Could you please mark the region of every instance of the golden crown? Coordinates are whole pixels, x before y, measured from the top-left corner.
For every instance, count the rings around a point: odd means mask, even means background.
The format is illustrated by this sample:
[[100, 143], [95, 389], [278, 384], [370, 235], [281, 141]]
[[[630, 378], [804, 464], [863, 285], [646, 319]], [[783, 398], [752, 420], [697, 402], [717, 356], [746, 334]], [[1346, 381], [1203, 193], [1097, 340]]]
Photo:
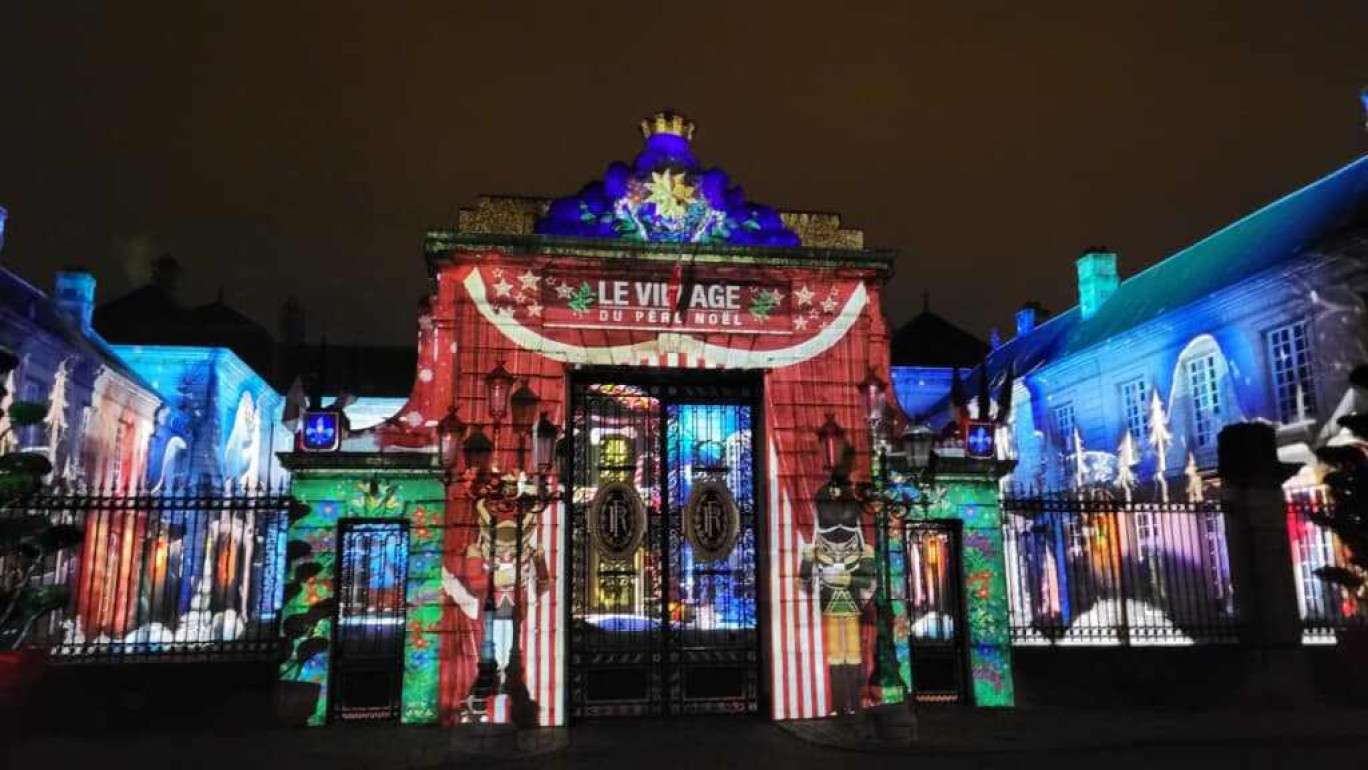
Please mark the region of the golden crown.
[[695, 129], [695, 124], [682, 114], [667, 110], [659, 112], [641, 121], [640, 127], [644, 137], [648, 138], [657, 134], [669, 134], [681, 137], [687, 140], [691, 140]]

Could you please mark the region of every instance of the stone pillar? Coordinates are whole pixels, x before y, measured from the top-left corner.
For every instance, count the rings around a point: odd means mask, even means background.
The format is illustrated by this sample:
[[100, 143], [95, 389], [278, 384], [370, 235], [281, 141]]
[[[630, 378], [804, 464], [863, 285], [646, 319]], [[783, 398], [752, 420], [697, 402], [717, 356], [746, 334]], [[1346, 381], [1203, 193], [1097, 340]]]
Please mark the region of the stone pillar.
[[1301, 625], [1291, 548], [1286, 521], [1286, 504], [1282, 484], [1296, 469], [1277, 461], [1274, 427], [1265, 423], [1244, 423], [1227, 426], [1218, 434], [1219, 470], [1231, 575], [1242, 624], [1241, 642], [1248, 663], [1246, 699], [1259, 705], [1295, 705], [1310, 700], [1310, 685], [1302, 654]]

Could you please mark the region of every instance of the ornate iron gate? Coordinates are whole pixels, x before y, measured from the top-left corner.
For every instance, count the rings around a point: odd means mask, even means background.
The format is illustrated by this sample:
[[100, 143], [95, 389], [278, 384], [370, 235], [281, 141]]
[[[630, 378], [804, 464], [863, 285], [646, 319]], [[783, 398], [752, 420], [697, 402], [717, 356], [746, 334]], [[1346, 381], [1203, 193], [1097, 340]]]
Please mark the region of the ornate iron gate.
[[749, 385], [638, 385], [577, 383], [572, 390], [572, 577], [570, 673], [572, 715], [581, 716], [750, 712], [758, 709], [758, 672], [755, 439], [751, 426], [757, 417], [756, 389]]
[[333, 714], [339, 719], [358, 720], [392, 719], [399, 715], [406, 607], [405, 592], [408, 549], [408, 531], [405, 522], [390, 520], [342, 520], [339, 527], [339, 554], [338, 615], [336, 623], [332, 683], [330, 702]]
[[912, 683], [916, 698], [922, 702], [958, 702], [964, 700], [965, 662], [966, 654], [960, 556], [961, 522], [957, 520], [909, 520], [904, 523], [904, 544]]

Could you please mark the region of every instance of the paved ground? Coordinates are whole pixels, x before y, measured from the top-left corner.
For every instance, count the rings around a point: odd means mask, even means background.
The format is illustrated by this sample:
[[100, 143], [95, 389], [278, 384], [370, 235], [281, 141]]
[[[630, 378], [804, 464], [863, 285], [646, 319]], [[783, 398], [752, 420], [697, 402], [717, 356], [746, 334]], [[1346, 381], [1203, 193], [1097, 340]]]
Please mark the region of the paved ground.
[[957, 710], [921, 714], [919, 741], [912, 747], [891, 747], [862, 739], [858, 721], [778, 726], [758, 719], [730, 718], [585, 723], [571, 729], [495, 734], [427, 727], [340, 726], [314, 730], [241, 730], [225, 725], [212, 730], [172, 730], [49, 732], [3, 745], [0, 767], [71, 768], [151, 767], [256, 770], [267, 768], [373, 768], [512, 767], [662, 770], [666, 768], [772, 770], [860, 767], [1014, 768], [1030, 766], [1124, 768], [1245, 768], [1312, 767], [1363, 767], [1368, 746], [1368, 711], [1159, 713], [1130, 711], [1088, 712], [1024, 710], [999, 712]]

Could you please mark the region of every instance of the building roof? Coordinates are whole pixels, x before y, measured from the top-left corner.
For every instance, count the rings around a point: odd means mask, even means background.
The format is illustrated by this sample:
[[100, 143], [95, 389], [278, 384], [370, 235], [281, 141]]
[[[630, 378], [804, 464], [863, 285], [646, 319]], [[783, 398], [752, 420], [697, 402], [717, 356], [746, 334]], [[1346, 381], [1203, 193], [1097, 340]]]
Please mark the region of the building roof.
[[982, 362], [990, 347], [984, 342], [970, 333], [928, 310], [924, 310], [902, 326], [893, 334], [890, 344], [890, 361], [895, 366], [956, 367], [972, 367]]
[[111, 342], [122, 344], [167, 345], [228, 348], [232, 350], [261, 376], [269, 380], [275, 368], [275, 343], [271, 334], [262, 326], [220, 300], [193, 308], [185, 308], [164, 288], [154, 283], [143, 286], [97, 307], [94, 313], [93, 325]]
[[[988, 355], [989, 375], [995, 378], [1011, 363], [1018, 376], [1047, 362], [1070, 356], [1196, 302], [1262, 272], [1292, 262], [1327, 239], [1350, 226], [1368, 225], [1368, 156], [1363, 156], [1338, 170], [1267, 205], [1121, 282], [1115, 291], [1089, 319], [1082, 319], [1077, 305], [1048, 320], [1030, 332], [1009, 341]], [[975, 370], [969, 382], [980, 373]]]
[[125, 363], [102, 337], [92, 329], [89, 333], [83, 333], [76, 321], [68, 316], [48, 295], [10, 270], [0, 267], [0, 306], [24, 318], [71, 349], [117, 373], [152, 394], [156, 391], [134, 370]]

